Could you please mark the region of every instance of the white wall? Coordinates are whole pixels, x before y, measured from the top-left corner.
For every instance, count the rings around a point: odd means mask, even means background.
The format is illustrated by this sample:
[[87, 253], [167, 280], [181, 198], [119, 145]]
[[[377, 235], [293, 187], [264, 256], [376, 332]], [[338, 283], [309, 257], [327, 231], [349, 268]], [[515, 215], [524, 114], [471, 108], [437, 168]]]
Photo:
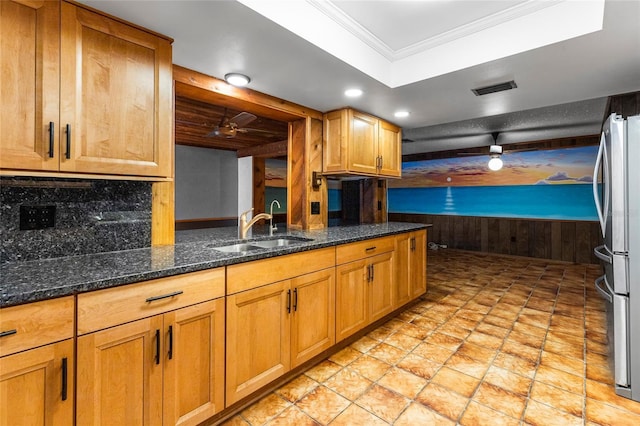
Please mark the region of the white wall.
[[175, 201], [176, 219], [189, 219], [223, 217], [237, 217], [238, 201], [238, 160], [234, 151], [226, 151], [180, 145], [176, 145], [175, 160], [175, 180], [176, 188]]

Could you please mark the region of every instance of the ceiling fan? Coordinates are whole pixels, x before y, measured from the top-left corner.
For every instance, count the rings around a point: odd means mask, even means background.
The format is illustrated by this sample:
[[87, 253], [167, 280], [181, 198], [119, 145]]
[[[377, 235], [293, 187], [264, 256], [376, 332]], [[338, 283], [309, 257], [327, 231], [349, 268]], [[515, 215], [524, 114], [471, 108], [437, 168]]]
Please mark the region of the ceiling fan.
[[[493, 144], [489, 148], [489, 156], [493, 158], [498, 158], [504, 153], [511, 153], [531, 151], [537, 150], [534, 148], [530, 148], [511, 150], [503, 150], [502, 146], [497, 144], [498, 136], [500, 132], [492, 132], [491, 135], [493, 139]], [[477, 156], [486, 155], [486, 152], [458, 152], [457, 155], [460, 156]]]
[[267, 130], [244, 127], [258, 118], [255, 115], [247, 112], [242, 112], [230, 118], [227, 115], [227, 109], [225, 108], [224, 114], [219, 123], [211, 132], [206, 135], [208, 137], [215, 137], [232, 138], [236, 137], [238, 133], [261, 133], [273, 136], [279, 135], [281, 133]]
[[231, 138], [235, 137], [238, 132], [243, 133], [253, 130], [243, 127], [257, 119], [257, 116], [247, 112], [242, 112], [230, 118], [227, 115], [227, 110], [225, 107], [225, 111], [220, 121], [211, 132], [206, 135], [208, 137], [220, 137]]

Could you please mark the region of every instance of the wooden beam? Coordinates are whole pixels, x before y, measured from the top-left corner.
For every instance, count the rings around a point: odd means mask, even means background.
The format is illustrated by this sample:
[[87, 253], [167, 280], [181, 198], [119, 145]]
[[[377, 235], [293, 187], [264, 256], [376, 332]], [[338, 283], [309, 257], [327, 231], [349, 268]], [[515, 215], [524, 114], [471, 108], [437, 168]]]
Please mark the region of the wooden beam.
[[[266, 212], [265, 211], [265, 158], [257, 158], [253, 157], [253, 209], [254, 207], [253, 216]], [[264, 224], [264, 221], [260, 222]]]
[[239, 149], [236, 156], [241, 157], [251, 156], [261, 158], [265, 158], [286, 157], [288, 153], [288, 140], [283, 140], [283, 141]]
[[[312, 186], [312, 176], [314, 171], [320, 173], [322, 169], [322, 120], [308, 118], [290, 123], [290, 130], [287, 180], [288, 214], [287, 220], [289, 229], [319, 229], [326, 228], [328, 221], [328, 198], [326, 177], [321, 177], [322, 182], [319, 188], [315, 189]], [[312, 203], [319, 203], [319, 213], [312, 213]]]
[[[595, 145], [599, 144], [600, 139], [600, 135], [590, 135], [584, 136], [535, 141], [513, 144], [508, 144], [502, 145], [504, 151], [528, 149], [544, 150]], [[488, 154], [488, 147], [481, 147], [452, 150], [403, 155], [402, 161], [419, 161], [436, 159], [453, 158], [457, 157], [458, 153], [469, 153]]]
[[174, 244], [175, 238], [175, 185], [173, 181], [168, 182], [155, 182], [152, 186], [152, 213], [151, 242], [153, 246], [160, 245]]
[[288, 122], [307, 117], [307, 116], [322, 120], [322, 113], [318, 111], [259, 92], [250, 89], [231, 86], [224, 81], [174, 64], [173, 71], [176, 96], [183, 96], [188, 98], [219, 105], [223, 105], [256, 114], [264, 117]]

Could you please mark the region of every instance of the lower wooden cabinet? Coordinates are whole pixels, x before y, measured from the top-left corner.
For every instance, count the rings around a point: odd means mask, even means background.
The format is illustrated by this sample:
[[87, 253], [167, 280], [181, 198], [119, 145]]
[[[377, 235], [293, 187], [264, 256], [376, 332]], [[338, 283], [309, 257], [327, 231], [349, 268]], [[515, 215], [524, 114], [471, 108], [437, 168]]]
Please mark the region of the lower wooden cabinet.
[[338, 266], [336, 270], [336, 341], [340, 341], [393, 311], [395, 297], [394, 252], [390, 251]]
[[112, 425], [116, 424], [139, 425], [196, 425], [212, 416], [224, 407], [224, 329], [225, 311], [224, 298], [220, 298], [80, 336], [77, 340], [78, 370], [77, 425]]
[[396, 245], [395, 249], [396, 257], [396, 289], [394, 306], [399, 307], [421, 295], [426, 292], [426, 230], [422, 230], [401, 234], [396, 237]]
[[334, 268], [328, 268], [320, 271], [266, 285], [227, 296], [227, 308], [226, 405], [229, 406], [274, 380], [293, 368], [332, 346], [335, 341], [334, 335], [335, 331], [334, 312], [335, 277]]
[[5, 426], [28, 425], [64, 426], [73, 424], [74, 366], [74, 348], [73, 339], [68, 339], [61, 342], [49, 344], [44, 346], [0, 358], [0, 425]]
[[292, 279], [291, 352], [291, 367], [295, 368], [332, 346], [335, 342], [335, 276], [334, 267]]
[[58, 298], [0, 309], [0, 426], [28, 425], [73, 425], [74, 391], [74, 297], [69, 297]]

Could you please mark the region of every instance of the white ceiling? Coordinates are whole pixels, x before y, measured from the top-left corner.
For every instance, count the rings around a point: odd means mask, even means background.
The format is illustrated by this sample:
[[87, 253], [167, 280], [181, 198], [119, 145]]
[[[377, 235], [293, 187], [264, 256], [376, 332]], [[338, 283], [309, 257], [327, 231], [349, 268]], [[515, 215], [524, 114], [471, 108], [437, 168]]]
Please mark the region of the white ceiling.
[[[458, 148], [489, 143], [467, 137], [442, 138], [442, 134], [469, 133], [503, 132], [501, 143], [556, 137], [553, 128], [575, 136], [598, 133], [607, 96], [640, 90], [640, 0], [606, 0], [602, 19], [602, 0], [546, 1], [517, 0], [505, 1], [355, 1], [283, 0], [199, 1], [158, 1], [82, 0], [89, 5], [174, 38], [173, 55], [176, 64], [220, 78], [229, 72], [242, 72], [252, 77], [250, 88], [322, 111], [351, 106], [387, 119], [405, 128], [404, 135], [416, 141], [402, 147], [405, 153]], [[477, 98], [470, 89], [514, 79], [518, 88]], [[365, 94], [356, 100], [343, 97], [345, 88], [360, 87]], [[394, 119], [393, 112], [402, 108], [412, 112], [407, 119]], [[526, 127], [529, 131], [544, 128], [545, 136], [522, 132]], [[299, 36], [273, 21], [293, 27]]]

